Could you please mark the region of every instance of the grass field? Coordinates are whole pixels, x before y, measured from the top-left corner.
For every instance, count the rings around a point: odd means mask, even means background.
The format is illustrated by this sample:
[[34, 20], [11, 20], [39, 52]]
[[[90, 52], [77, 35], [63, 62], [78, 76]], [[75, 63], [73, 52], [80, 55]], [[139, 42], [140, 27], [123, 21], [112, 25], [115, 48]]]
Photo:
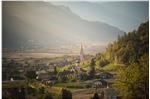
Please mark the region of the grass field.
[[71, 90], [82, 89], [86, 88], [88, 85], [88, 83], [82, 82], [70, 82], [66, 83], [59, 83], [53, 86], [57, 87], [61, 87], [66, 88]]

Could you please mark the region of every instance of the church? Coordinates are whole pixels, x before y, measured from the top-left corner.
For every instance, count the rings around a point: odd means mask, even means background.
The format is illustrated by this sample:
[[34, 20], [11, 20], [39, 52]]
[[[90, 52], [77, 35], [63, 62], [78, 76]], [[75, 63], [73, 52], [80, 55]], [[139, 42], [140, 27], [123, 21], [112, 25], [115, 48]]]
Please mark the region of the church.
[[80, 62], [84, 61], [84, 55], [83, 46], [81, 42], [80, 56]]

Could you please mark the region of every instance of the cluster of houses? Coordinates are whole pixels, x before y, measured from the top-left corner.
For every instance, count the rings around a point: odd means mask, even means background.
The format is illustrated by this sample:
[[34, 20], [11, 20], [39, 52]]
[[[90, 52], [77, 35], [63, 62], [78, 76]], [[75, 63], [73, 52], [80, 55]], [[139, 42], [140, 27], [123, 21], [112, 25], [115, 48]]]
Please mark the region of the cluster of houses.
[[[88, 61], [91, 57], [91, 56], [84, 57], [86, 56], [83, 54], [83, 48], [81, 44], [81, 48], [80, 57], [63, 57], [63, 60], [55, 59], [52, 61], [46, 61], [42, 59], [27, 59], [29, 60], [21, 59], [2, 59], [2, 79], [3, 83], [7, 83], [11, 82], [22, 81], [26, 79], [26, 77], [30, 77], [29, 78], [38, 80], [38, 81], [47, 85], [52, 86], [58, 81], [58, 77], [64, 77], [69, 75], [80, 74], [82, 74], [82, 73], [86, 74], [89, 73], [81, 68], [80, 67], [80, 61], [82, 61], [86, 59], [87, 57]], [[96, 78], [96, 80], [93, 80], [92, 83], [92, 87], [99, 88], [107, 88], [109, 85], [107, 81], [105, 80], [110, 79], [112, 79], [114, 75], [110, 73], [106, 72], [102, 72], [104, 73], [99, 73], [95, 74], [94, 78]], [[57, 73], [57, 71], [56, 67], [63, 67], [66, 66], [72, 66], [72, 68], [64, 71], [60, 73]], [[23, 92], [24, 95], [23, 87], [21, 87], [13, 90], [19, 90], [16, 92]], [[80, 75], [76, 76], [76, 80], [81, 80], [81, 79]], [[6, 92], [7, 95], [7, 88], [4, 88], [4, 93]], [[106, 91], [110, 94], [108, 90]], [[114, 98], [116, 97], [112, 98], [110, 99], [116, 99]], [[21, 88], [23, 89], [20, 89]]]
[[[2, 73], [3, 71], [2, 75], [3, 81], [12, 79], [17, 80], [21, 80], [24, 76], [24, 74], [29, 72], [33, 72], [37, 75], [35, 79], [42, 81], [42, 82], [47, 81], [54, 81], [58, 78], [55, 77], [57, 76], [56, 71], [56, 67], [62, 67], [67, 65], [71, 65], [73, 64], [77, 65], [76, 58], [72, 59], [73, 60], [69, 59], [62, 59], [65, 61], [59, 61], [45, 62], [44, 64], [44, 62], [32, 61], [30, 59], [31, 63], [25, 61], [27, 60], [19, 59], [4, 59], [3, 58], [2, 67], [3, 65], [2, 70], [3, 68]], [[66, 71], [64, 71], [62, 75], [65, 75], [73, 73], [76, 71], [79, 71], [79, 68], [76, 66], [78, 68]]]
[[[11, 93], [16, 94], [20, 94], [15, 96], [18, 97], [22, 97], [17, 99], [24, 99], [22, 95], [24, 95], [25, 94], [23, 86], [15, 86], [16, 84], [20, 82], [25, 81], [25, 80], [27, 76], [25, 75], [29, 74], [27, 75], [31, 77], [35, 77], [32, 79], [35, 79], [42, 83], [46, 84], [50, 86], [52, 86], [57, 80], [56, 66], [60, 66], [61, 67], [65, 66], [65, 64], [71, 64], [71, 62], [67, 60], [63, 61], [55, 62], [44, 62], [46, 63], [38, 62], [40, 63], [34, 62], [32, 61], [31, 63], [27, 62], [25, 61], [27, 60], [19, 59], [3, 59], [2, 66], [2, 74], [3, 92], [3, 98], [12, 97], [11, 94]], [[16, 83], [14, 84], [12, 86], [12, 83]], [[7, 88], [7, 87], [11, 87], [12, 88]], [[6, 85], [8, 86], [5, 86]], [[7, 97], [4, 97], [5, 96]]]

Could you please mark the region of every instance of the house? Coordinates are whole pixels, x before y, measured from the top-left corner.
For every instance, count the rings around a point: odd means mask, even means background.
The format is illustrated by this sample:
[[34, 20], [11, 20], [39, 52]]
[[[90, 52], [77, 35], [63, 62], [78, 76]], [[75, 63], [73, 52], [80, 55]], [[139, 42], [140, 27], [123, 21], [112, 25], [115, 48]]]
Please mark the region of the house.
[[46, 85], [47, 85], [51, 86], [55, 84], [57, 79], [56, 75], [55, 75], [52, 73], [42, 73], [38, 74], [39, 75], [35, 78], [38, 80], [39, 80]]
[[98, 78], [105, 79], [109, 79], [113, 78], [113, 74], [106, 72], [102, 72], [104, 73], [98, 73], [95, 75], [97, 79]]
[[38, 75], [44, 73], [48, 73], [44, 70], [38, 70], [40, 71], [36, 71], [37, 76]]
[[49, 72], [54, 72], [55, 71], [55, 67], [54, 66], [50, 66], [47, 70]]
[[42, 81], [47, 80], [49, 80], [50, 76], [50, 75], [51, 74], [47, 73], [43, 72], [45, 73], [39, 73], [37, 77], [36, 76], [37, 79]]
[[93, 81], [93, 86], [91, 87], [98, 88], [106, 88], [108, 84], [105, 80], [99, 79], [101, 80], [97, 80]]

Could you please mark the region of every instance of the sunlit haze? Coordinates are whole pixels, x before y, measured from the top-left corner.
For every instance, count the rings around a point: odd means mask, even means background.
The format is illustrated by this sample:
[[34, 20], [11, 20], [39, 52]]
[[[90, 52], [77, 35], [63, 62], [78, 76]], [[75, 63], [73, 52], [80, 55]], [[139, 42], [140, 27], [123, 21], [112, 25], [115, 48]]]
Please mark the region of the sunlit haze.
[[94, 52], [98, 52], [104, 50], [105, 46], [110, 43], [116, 40], [119, 35], [121, 36], [125, 32], [132, 31], [138, 27], [140, 23], [145, 22], [148, 18], [148, 2], [40, 2], [42, 1], [34, 2], [10, 2], [4, 1], [2, 6], [3, 8], [2, 14], [3, 16], [3, 27], [2, 31], [3, 35], [3, 48], [13, 49], [41, 51], [46, 51], [57, 50], [61, 51], [63, 50], [73, 52], [79, 52], [81, 41], [85, 48], [85, 50]]

